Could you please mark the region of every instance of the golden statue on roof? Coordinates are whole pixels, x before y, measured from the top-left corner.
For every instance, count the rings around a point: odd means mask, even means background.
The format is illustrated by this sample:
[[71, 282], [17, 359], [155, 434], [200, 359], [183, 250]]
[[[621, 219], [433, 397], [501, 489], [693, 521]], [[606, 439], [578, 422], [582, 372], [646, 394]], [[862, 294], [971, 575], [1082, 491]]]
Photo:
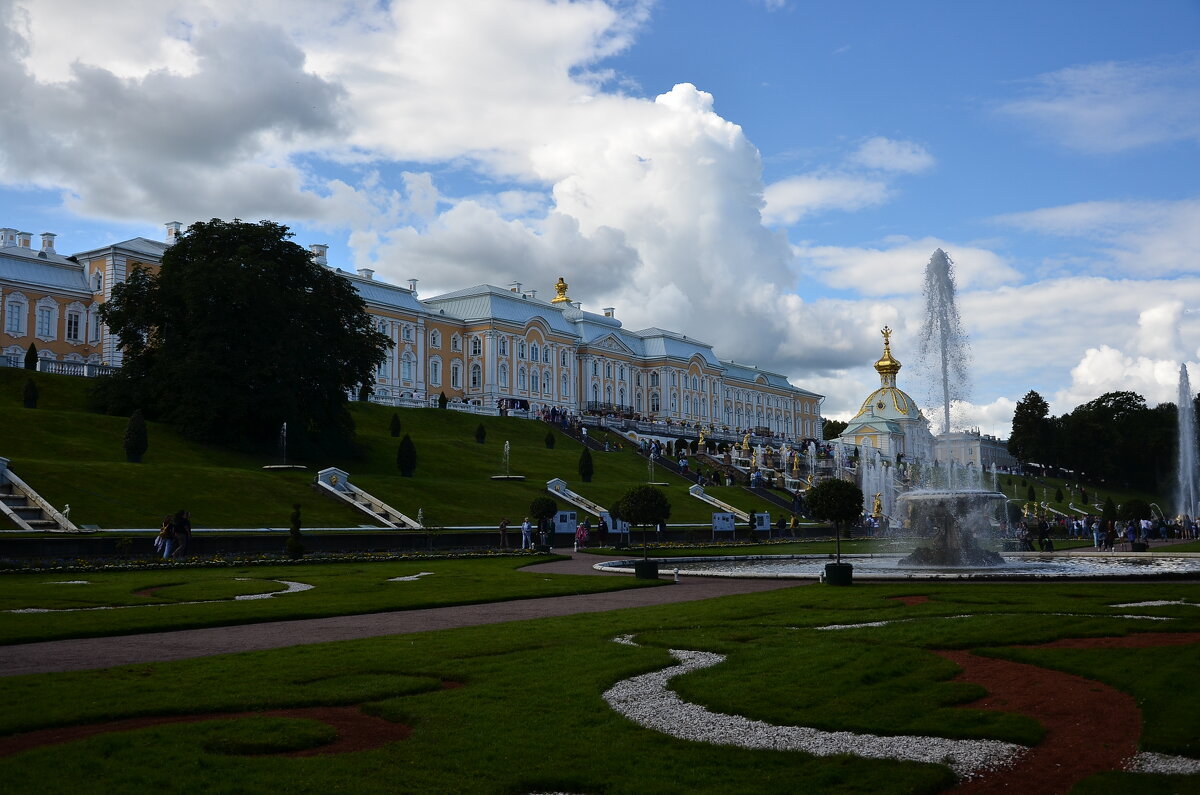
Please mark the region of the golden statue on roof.
[[551, 303], [569, 303], [570, 299], [567, 295], [568, 285], [560, 275], [555, 285], [556, 297], [552, 299]]

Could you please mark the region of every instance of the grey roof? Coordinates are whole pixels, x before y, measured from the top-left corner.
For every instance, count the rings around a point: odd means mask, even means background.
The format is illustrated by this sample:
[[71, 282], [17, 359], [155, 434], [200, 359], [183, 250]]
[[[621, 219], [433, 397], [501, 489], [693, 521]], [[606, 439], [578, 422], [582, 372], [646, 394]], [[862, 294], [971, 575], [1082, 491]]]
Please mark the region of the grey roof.
[[[0, 278], [33, 287], [56, 289], [90, 295], [91, 291], [83, 272], [83, 266], [54, 255], [49, 255], [44, 259], [37, 257], [37, 252], [33, 252], [33, 256], [29, 256], [30, 249], [15, 247], [0, 248]], [[19, 248], [19, 252], [14, 254], [14, 248]]]
[[820, 395], [795, 387], [783, 375], [758, 368], [729, 361], [720, 362], [725, 368], [725, 378], [738, 380], [753, 383], [761, 376], [768, 385], [815, 397], [820, 397]]
[[162, 256], [169, 247], [168, 243], [153, 240], [142, 237], [137, 237], [131, 239], [79, 253], [76, 257], [85, 257], [105, 252], [111, 249], [121, 250], [138, 254], [157, 259], [161, 259]]
[[341, 271], [337, 271], [349, 281], [367, 304], [394, 309], [406, 310], [416, 313], [423, 313], [427, 310], [409, 289], [378, 280], [365, 278]]
[[428, 311], [444, 310], [446, 315], [466, 321], [495, 319], [523, 326], [535, 318], [542, 320], [554, 331], [572, 336], [580, 335], [575, 326], [563, 317], [563, 310], [558, 306], [542, 300], [528, 297], [493, 285], [480, 285], [423, 300]]

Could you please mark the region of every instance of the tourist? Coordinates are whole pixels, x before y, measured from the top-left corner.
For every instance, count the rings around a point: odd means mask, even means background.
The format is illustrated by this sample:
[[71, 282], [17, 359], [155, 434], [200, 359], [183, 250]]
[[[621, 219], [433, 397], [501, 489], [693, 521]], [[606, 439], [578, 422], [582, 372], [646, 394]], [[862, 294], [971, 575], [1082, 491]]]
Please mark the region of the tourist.
[[166, 515], [163, 519], [159, 533], [154, 543], [155, 549], [160, 552], [164, 560], [169, 560], [175, 548], [175, 537], [173, 519], [172, 515]]
[[607, 542], [609, 527], [606, 519], [602, 516], [599, 520], [597, 531], [598, 539], [600, 546], [607, 546]]
[[182, 557], [187, 551], [190, 545], [191, 531], [190, 512], [183, 510], [179, 510], [175, 515], [172, 521], [175, 538], [175, 549], [171, 556], [178, 557]]
[[577, 550], [586, 547], [588, 534], [586, 520], [585, 521], [579, 522], [576, 529], [576, 538], [575, 542]]
[[508, 534], [509, 518], [503, 518], [499, 524], [500, 544], [501, 549], [506, 550], [508, 549]]
[[529, 518], [527, 515], [524, 519], [521, 530], [522, 536], [522, 549], [532, 548], [533, 544], [532, 537], [532, 526]]

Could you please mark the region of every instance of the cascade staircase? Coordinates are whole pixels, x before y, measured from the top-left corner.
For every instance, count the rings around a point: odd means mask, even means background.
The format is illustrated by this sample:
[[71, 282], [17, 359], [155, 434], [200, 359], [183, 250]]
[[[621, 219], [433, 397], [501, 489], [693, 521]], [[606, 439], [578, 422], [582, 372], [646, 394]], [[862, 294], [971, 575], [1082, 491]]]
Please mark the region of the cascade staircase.
[[0, 458], [0, 514], [8, 517], [17, 527], [18, 531], [49, 532], [80, 532], [68, 517], [52, 506], [9, 469], [7, 459]]
[[386, 527], [393, 529], [422, 529], [420, 523], [397, 510], [351, 483], [347, 472], [332, 467], [319, 471], [315, 486], [320, 492], [355, 508]]

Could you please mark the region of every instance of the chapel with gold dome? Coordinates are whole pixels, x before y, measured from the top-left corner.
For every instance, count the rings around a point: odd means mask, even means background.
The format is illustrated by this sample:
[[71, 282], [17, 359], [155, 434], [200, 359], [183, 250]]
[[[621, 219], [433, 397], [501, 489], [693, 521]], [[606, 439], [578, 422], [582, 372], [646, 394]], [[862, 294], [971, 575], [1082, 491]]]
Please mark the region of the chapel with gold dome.
[[857, 414], [849, 421], [839, 440], [845, 443], [876, 448], [887, 458], [902, 454], [909, 459], [928, 459], [932, 457], [933, 439], [928, 422], [913, 398], [897, 386], [897, 376], [902, 366], [900, 361], [893, 357], [890, 347], [892, 330], [886, 326], [881, 330], [884, 343], [883, 355], [873, 364], [880, 377], [881, 385], [865, 399]]

